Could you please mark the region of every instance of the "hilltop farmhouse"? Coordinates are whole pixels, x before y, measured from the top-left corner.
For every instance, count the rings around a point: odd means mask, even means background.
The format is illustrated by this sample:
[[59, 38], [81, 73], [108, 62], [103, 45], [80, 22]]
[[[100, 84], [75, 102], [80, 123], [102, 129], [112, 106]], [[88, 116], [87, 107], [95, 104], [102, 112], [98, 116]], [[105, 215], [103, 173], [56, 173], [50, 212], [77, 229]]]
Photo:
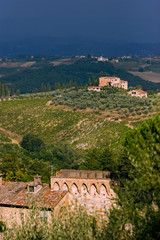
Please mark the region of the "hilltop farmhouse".
[[129, 95], [142, 98], [142, 97], [146, 97], [147, 99], [147, 92], [142, 90], [133, 90], [128, 92]]
[[[112, 181], [110, 177], [110, 172], [100, 171], [71, 170], [61, 170], [55, 174], [57, 176], [52, 176], [50, 185], [41, 182], [41, 176], [36, 175], [33, 182], [7, 182], [2, 180], [2, 174], [0, 174], [0, 221], [3, 221], [9, 225], [14, 218], [19, 224], [21, 222], [21, 218], [28, 214], [30, 210], [30, 204], [35, 203], [37, 207], [41, 210], [41, 218], [45, 217], [49, 220], [51, 216], [51, 211], [54, 210], [54, 216], [58, 215], [62, 207], [66, 206], [70, 206], [73, 210], [76, 204], [80, 206], [85, 206], [89, 213], [95, 211], [102, 214], [110, 208], [114, 202], [114, 197], [116, 196], [113, 190], [111, 189], [110, 184]], [[44, 213], [44, 208], [45, 210], [45, 216]]]
[[100, 77], [99, 80], [99, 87], [110, 86], [121, 88], [126, 89], [128, 89], [128, 82], [120, 79], [121, 78], [113, 77]]
[[110, 86], [115, 87], [122, 88], [127, 90], [128, 88], [128, 81], [121, 80], [120, 78], [114, 77], [100, 77], [99, 80], [99, 86], [95, 87], [97, 86], [92, 86], [88, 87], [88, 90], [91, 91], [101, 91], [101, 88], [106, 86]]

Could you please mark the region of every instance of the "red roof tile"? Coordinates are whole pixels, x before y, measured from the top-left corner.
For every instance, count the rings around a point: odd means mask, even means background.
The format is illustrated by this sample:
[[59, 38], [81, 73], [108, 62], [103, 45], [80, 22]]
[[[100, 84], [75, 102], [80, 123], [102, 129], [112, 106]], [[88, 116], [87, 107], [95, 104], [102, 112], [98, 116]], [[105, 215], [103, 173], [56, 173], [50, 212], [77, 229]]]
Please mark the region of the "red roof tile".
[[52, 191], [49, 186], [48, 184], [43, 184], [39, 185], [42, 187], [36, 192], [32, 192], [34, 193], [28, 191], [27, 187], [31, 185], [31, 183], [13, 182], [4, 182], [2, 186], [0, 188], [0, 205], [7, 205], [21, 207], [29, 207], [29, 203], [34, 202], [35, 202], [36, 206], [41, 207], [43, 207], [49, 209], [54, 208], [58, 203], [67, 193], [67, 191]]

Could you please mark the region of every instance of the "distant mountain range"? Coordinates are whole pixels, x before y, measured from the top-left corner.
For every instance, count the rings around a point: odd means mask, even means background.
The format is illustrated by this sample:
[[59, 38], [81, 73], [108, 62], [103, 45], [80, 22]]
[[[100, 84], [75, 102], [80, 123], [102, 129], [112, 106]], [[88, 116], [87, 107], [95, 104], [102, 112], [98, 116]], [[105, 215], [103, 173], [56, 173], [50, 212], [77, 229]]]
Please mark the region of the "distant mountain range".
[[15, 41], [0, 41], [0, 57], [9, 56], [15, 56], [23, 54], [40, 55], [64, 56], [85, 55], [90, 54], [94, 55], [113, 56], [121, 56], [125, 55], [140, 56], [145, 56], [156, 55], [160, 54], [160, 43], [121, 43], [105, 42], [101, 41], [97, 42], [93, 40], [86, 40], [78, 38], [69, 39], [65, 39], [48, 37], [38, 37], [34, 38], [31, 38], [23, 40]]

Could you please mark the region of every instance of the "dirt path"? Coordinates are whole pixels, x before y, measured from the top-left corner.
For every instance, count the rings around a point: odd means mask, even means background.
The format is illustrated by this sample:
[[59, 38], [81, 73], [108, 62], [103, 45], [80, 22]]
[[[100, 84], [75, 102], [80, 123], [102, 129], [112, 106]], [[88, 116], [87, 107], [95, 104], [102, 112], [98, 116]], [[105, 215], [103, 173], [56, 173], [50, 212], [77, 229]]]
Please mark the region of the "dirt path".
[[51, 106], [49, 105], [53, 102], [51, 100], [47, 102], [46, 105], [47, 106]]
[[132, 129], [135, 127], [132, 125], [131, 126], [129, 122], [128, 124], [125, 124], [126, 126]]
[[0, 126], [0, 131], [7, 135], [8, 138], [11, 139], [12, 144], [17, 144], [20, 148], [20, 144], [18, 144], [22, 141], [22, 137], [5, 129], [1, 127]]

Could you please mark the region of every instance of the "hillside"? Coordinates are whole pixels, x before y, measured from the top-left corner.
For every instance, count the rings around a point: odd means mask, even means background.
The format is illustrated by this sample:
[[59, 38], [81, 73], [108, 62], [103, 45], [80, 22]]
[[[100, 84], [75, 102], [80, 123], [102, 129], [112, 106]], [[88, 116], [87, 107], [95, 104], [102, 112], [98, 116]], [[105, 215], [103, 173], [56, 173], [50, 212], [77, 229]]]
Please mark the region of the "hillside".
[[87, 149], [89, 148], [103, 145], [107, 143], [117, 152], [121, 146], [121, 142], [123, 139], [128, 128], [123, 123], [119, 123], [112, 121], [108, 121], [106, 117], [99, 115], [86, 113], [80, 111], [74, 112], [70, 109], [66, 107], [62, 107], [50, 106], [46, 105], [49, 99], [36, 98], [30, 99], [15, 100], [3, 102], [0, 102], [0, 127], [1, 141], [7, 142], [8, 140], [9, 134], [2, 132], [2, 128], [19, 136], [19, 137], [23, 137], [25, 134], [30, 133], [37, 134], [47, 144], [56, 143], [61, 141], [65, 141], [77, 148], [82, 149]]
[[[71, 85], [86, 86], [88, 83], [89, 78], [93, 79], [93, 77], [97, 78], [100, 76], [100, 72], [108, 73], [108, 76], [117, 76], [124, 80], [128, 81], [129, 86], [133, 86], [141, 85], [144, 90], [155, 90], [160, 88], [160, 83], [154, 83], [143, 79], [130, 73], [123, 69], [119, 68], [115, 68], [111, 62], [98, 62], [94, 60], [88, 59], [82, 59], [74, 62], [70, 65], [66, 65], [62, 64], [63, 65], [54, 66], [49, 60], [45, 61], [40, 61], [28, 68], [18, 68], [6, 75], [1, 77], [1, 80], [4, 80], [6, 84], [10, 85], [12, 83], [15, 89], [19, 89], [21, 93], [32, 92], [36, 89], [41, 90], [41, 84], [46, 84], [44, 85], [50, 84], [51, 89], [54, 89], [58, 87], [62, 87]], [[1, 73], [3, 76], [3, 71], [6, 72], [1, 68]]]

